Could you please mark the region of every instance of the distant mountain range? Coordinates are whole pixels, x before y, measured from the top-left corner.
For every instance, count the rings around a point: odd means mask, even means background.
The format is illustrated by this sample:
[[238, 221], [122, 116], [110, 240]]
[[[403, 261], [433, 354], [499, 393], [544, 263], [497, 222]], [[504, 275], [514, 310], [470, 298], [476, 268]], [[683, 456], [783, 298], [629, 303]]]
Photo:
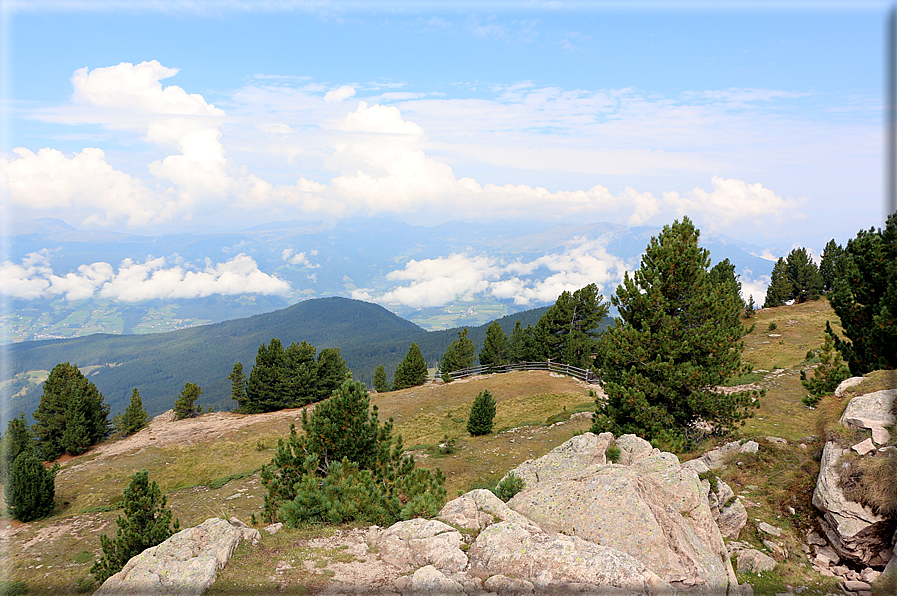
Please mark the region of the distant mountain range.
[[[121, 335], [99, 334], [69, 339], [21, 342], [7, 346], [10, 378], [2, 379], [5, 406], [3, 428], [9, 417], [34, 411], [40, 400], [39, 376], [28, 375], [29, 371], [48, 371], [59, 362], [71, 362], [81, 367], [104, 395], [113, 416], [127, 407], [132, 389], [137, 388], [150, 415], [155, 415], [171, 408], [186, 382], [198, 383], [204, 391], [199, 403], [220, 410], [230, 410], [236, 405], [230, 398], [230, 383], [227, 378], [236, 362], [242, 362], [247, 376], [253, 365], [259, 345], [278, 337], [284, 345], [305, 340], [317, 348], [338, 347], [355, 378], [370, 384], [376, 367], [383, 363], [390, 377], [413, 341], [417, 343], [430, 366], [434, 365], [457, 335], [456, 329], [429, 332], [375, 304], [339, 297], [305, 300], [290, 307], [259, 315], [175, 331], [146, 335]], [[543, 307], [500, 318], [499, 322], [509, 336], [517, 319], [524, 325], [535, 324], [548, 307]], [[487, 325], [469, 328], [469, 336], [479, 348], [483, 344]]]

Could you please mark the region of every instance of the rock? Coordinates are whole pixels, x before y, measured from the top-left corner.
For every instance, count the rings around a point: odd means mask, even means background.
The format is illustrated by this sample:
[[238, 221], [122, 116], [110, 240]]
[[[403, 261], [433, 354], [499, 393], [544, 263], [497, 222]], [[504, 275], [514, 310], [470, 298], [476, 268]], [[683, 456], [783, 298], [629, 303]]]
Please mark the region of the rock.
[[881, 572], [868, 567], [864, 568], [860, 576], [862, 581], [872, 584], [881, 574]]
[[847, 591], [852, 592], [866, 591], [871, 590], [871, 585], [865, 582], [857, 580], [847, 580], [842, 583], [843, 588]]
[[700, 458], [707, 466], [710, 470], [719, 469], [724, 467], [726, 457], [731, 453], [737, 452], [742, 447], [738, 441], [733, 441], [712, 450], [706, 453]]
[[679, 466], [675, 456], [657, 454], [638, 458], [635, 466], [604, 466], [573, 482], [544, 482], [520, 492], [508, 502], [509, 507], [524, 515], [546, 531], [574, 536], [631, 555], [669, 584], [693, 586], [700, 585], [725, 591], [729, 578], [728, 554], [719, 531], [713, 520], [705, 490], [694, 471]]
[[737, 558], [737, 568], [740, 573], [750, 572], [757, 574], [773, 570], [776, 565], [776, 561], [763, 553], [754, 549], [746, 549], [738, 551]]
[[279, 522], [268, 525], [263, 529], [271, 535], [274, 535], [283, 528], [283, 524]]
[[879, 444], [886, 444], [890, 438], [885, 428], [894, 425], [896, 420], [892, 409], [897, 393], [897, 389], [886, 389], [858, 396], [851, 399], [840, 419], [841, 424], [852, 428], [873, 430], [873, 438], [877, 437], [875, 442]]
[[771, 552], [779, 558], [783, 560], [787, 558], [787, 553], [781, 545], [773, 541], [765, 538], [762, 542]]
[[490, 491], [483, 489], [476, 489], [446, 503], [437, 515], [437, 519], [460, 529], [481, 530], [494, 523], [501, 521], [511, 521], [523, 525], [532, 525], [531, 531], [541, 531], [535, 524], [517, 512], [511, 509]]
[[768, 442], [775, 444], [787, 445], [788, 443], [786, 439], [778, 437], [776, 437], [770, 436], [766, 438]]
[[484, 582], [483, 587], [490, 592], [493, 592], [501, 596], [533, 595], [534, 591], [534, 584], [526, 580], [517, 578], [512, 578], [499, 574], [489, 578]]
[[417, 567], [432, 565], [439, 569], [454, 571], [461, 571], [468, 565], [467, 557], [461, 549], [462, 541], [461, 533], [454, 528], [440, 521], [418, 518], [399, 522], [376, 534], [371, 541], [373, 546], [378, 549], [382, 560], [405, 572]]
[[512, 473], [517, 477], [523, 480], [525, 486], [532, 486], [540, 482], [554, 479], [606, 464], [605, 450], [613, 440], [613, 436], [610, 432], [597, 435], [587, 432], [569, 440], [536, 460], [528, 460], [509, 472], [505, 477]]
[[872, 433], [872, 439], [876, 444], [881, 445], [886, 445], [890, 441], [891, 437], [890, 433], [887, 429], [880, 427], [875, 427], [871, 429]]
[[578, 538], [559, 535], [553, 537], [543, 532], [533, 533], [511, 522], [501, 522], [490, 526], [481, 532], [470, 548], [471, 573], [481, 576], [500, 575], [522, 579], [532, 583], [539, 593], [570, 593], [576, 588], [598, 594], [600, 588], [622, 588], [639, 595], [673, 595], [672, 587], [634, 558], [617, 550]]
[[812, 501], [813, 505], [821, 512], [820, 526], [829, 542], [840, 556], [856, 564], [868, 566], [881, 566], [886, 563], [891, 545], [890, 539], [893, 525], [891, 521], [872, 512], [869, 508], [847, 499], [839, 485], [840, 460], [845, 451], [833, 442], [826, 442], [820, 463], [820, 471]]
[[682, 464], [682, 468], [690, 469], [699, 475], [703, 474], [711, 470], [707, 465], [703, 459], [699, 458], [697, 459], [690, 460]]
[[439, 596], [445, 596], [460, 595], [464, 593], [461, 584], [447, 577], [432, 565], [427, 565], [416, 570], [411, 577], [411, 581], [403, 591], [403, 594], [414, 595]]
[[872, 438], [868, 438], [863, 441], [859, 443], [852, 446], [851, 449], [857, 452], [861, 456], [865, 455], [868, 453], [876, 450], [876, 447], [873, 443]]
[[727, 484], [717, 477], [717, 493], [710, 492], [708, 496], [714, 519], [723, 537], [732, 540], [737, 540], [741, 530], [747, 523], [747, 511], [739, 499], [735, 498], [734, 492]]
[[781, 529], [773, 526], [765, 522], [760, 522], [757, 527], [760, 531], [777, 537], [781, 537]]
[[841, 382], [835, 390], [835, 396], [839, 398], [843, 396], [846, 390], [861, 383], [864, 379], [864, 377], [851, 377]]
[[620, 448], [621, 452], [620, 459], [618, 463], [622, 465], [630, 465], [642, 458], [659, 452], [659, 450], [653, 448], [649, 442], [633, 434], [628, 434], [620, 436], [615, 442], [616, 446]]
[[739, 452], [745, 454], [754, 454], [758, 453], [759, 448], [759, 444], [755, 441], [749, 440], [740, 447]]
[[822, 535], [812, 529], [807, 532], [807, 543], [811, 545], [824, 546], [828, 544]]
[[224, 567], [241, 540], [259, 541], [259, 531], [246, 527], [240, 527], [220, 518], [212, 518], [195, 527], [180, 531], [159, 545], [145, 550], [128, 561], [120, 572], [107, 579], [95, 594], [102, 596], [139, 594], [143, 596], [170, 594], [199, 596], [213, 584], [219, 571]]

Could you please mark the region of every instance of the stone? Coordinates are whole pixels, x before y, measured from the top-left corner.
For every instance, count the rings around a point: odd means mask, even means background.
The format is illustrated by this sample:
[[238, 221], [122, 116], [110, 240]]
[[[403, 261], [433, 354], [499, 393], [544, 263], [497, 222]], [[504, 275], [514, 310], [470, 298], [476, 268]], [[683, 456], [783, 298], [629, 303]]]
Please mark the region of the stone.
[[415, 595], [438, 596], [446, 596], [461, 595], [464, 593], [461, 584], [447, 577], [432, 565], [426, 565], [416, 570], [412, 576], [407, 588], [403, 589], [403, 594]]
[[846, 591], [853, 592], [866, 591], [871, 590], [871, 585], [865, 582], [857, 580], [846, 580], [841, 584]]
[[751, 572], [756, 574], [771, 571], [776, 567], [776, 560], [755, 549], [745, 549], [739, 551], [736, 558], [738, 571], [741, 573]]
[[438, 519], [457, 528], [472, 530], [481, 530], [496, 522], [503, 521], [511, 521], [523, 525], [532, 525], [532, 531], [541, 531], [538, 527], [525, 517], [510, 508], [490, 491], [485, 489], [476, 489], [446, 503], [437, 515]]
[[618, 463], [622, 465], [630, 465], [641, 458], [660, 452], [649, 443], [649, 442], [633, 434], [626, 434], [616, 439], [615, 444], [621, 451], [620, 459]]
[[166, 594], [176, 594], [186, 596], [199, 596], [213, 584], [219, 571], [224, 567], [241, 541], [246, 540], [257, 542], [260, 538], [259, 531], [246, 527], [236, 526], [221, 518], [212, 518], [195, 527], [178, 532], [159, 545], [147, 549], [129, 560], [121, 571], [107, 579], [95, 593], [101, 596], [129, 596], [135, 594], [150, 596]]
[[783, 438], [770, 436], [766, 438], [768, 442], [775, 444], [786, 445], [788, 444], [787, 440]]
[[868, 568], [864, 568], [860, 576], [862, 581], [872, 584], [881, 574], [881, 572], [871, 568], [866, 567]]
[[524, 481], [524, 486], [532, 486], [540, 482], [552, 480], [606, 464], [605, 450], [613, 440], [613, 436], [610, 432], [597, 435], [587, 432], [569, 440], [536, 460], [527, 460], [505, 475], [505, 479], [510, 473]]
[[418, 518], [399, 522], [377, 533], [371, 540], [372, 545], [379, 551], [382, 560], [404, 572], [410, 571], [414, 568], [430, 565], [442, 570], [461, 571], [468, 565], [467, 557], [461, 549], [463, 542], [461, 533], [454, 528], [440, 521]]
[[494, 592], [500, 596], [505, 596], [532, 595], [534, 592], [534, 584], [526, 580], [517, 578], [512, 578], [499, 574], [490, 577], [484, 582], [483, 587], [490, 592]]
[[869, 429], [877, 427], [881, 428], [895, 425], [895, 418], [892, 408], [897, 393], [897, 389], [886, 389], [858, 396], [851, 399], [840, 418], [840, 423], [845, 426], [860, 429]]
[[808, 544], [812, 545], [823, 546], [827, 545], [826, 539], [815, 530], [812, 529], [807, 532], [807, 540]]
[[876, 444], [881, 445], [885, 445], [891, 440], [891, 436], [888, 430], [882, 427], [874, 427], [871, 429], [872, 433], [872, 439]]
[[835, 396], [839, 398], [843, 396], [848, 389], [859, 384], [863, 382], [864, 377], [851, 377], [841, 382], [835, 390]]
[[846, 451], [830, 440], [824, 447], [820, 463], [820, 470], [812, 500], [813, 505], [821, 512], [820, 525], [828, 541], [841, 558], [847, 559], [857, 565], [882, 567], [887, 561], [891, 542], [892, 524], [890, 520], [876, 514], [869, 508], [847, 499], [839, 485], [840, 459]]
[[787, 553], [781, 545], [773, 541], [765, 538], [762, 542], [774, 555], [783, 560], [787, 558]]
[[754, 454], [758, 453], [759, 445], [756, 441], [750, 440], [743, 444], [739, 450], [740, 453], [747, 454]]
[[826, 557], [832, 564], [836, 565], [840, 563], [840, 557], [835, 550], [826, 544], [820, 547], [816, 548], [816, 554]]
[[719, 469], [724, 467], [726, 458], [729, 454], [737, 452], [741, 448], [741, 444], [737, 441], [732, 441], [720, 447], [718, 447], [706, 453], [700, 458], [707, 466], [710, 470]]
[[771, 525], [765, 522], [760, 522], [757, 527], [762, 532], [772, 535], [776, 537], [780, 537], [782, 532], [780, 528]]
[[264, 528], [265, 531], [271, 535], [275, 535], [278, 532], [284, 527], [282, 523], [278, 522], [269, 525]]
[[859, 443], [852, 446], [851, 449], [857, 452], [861, 456], [865, 455], [868, 453], [876, 450], [876, 447], [873, 443], [872, 438], [868, 438], [863, 441]]
[[710, 469], [702, 458], [698, 458], [683, 463], [681, 467], [692, 470], [696, 473], [700, 475], [710, 471]]
[[720, 514], [716, 521], [720, 531], [723, 537], [729, 539], [737, 539], [746, 524], [748, 517], [747, 512], [740, 499], [735, 499], [730, 505], [721, 509]]

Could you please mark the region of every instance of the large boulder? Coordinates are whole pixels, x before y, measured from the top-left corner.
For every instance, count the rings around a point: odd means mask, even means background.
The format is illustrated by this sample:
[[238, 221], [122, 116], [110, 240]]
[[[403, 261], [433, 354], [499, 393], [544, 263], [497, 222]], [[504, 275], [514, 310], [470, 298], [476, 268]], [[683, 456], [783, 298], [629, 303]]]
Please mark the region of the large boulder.
[[461, 571], [468, 565], [467, 557], [461, 549], [463, 542], [461, 533], [454, 528], [440, 521], [417, 518], [411, 520], [398, 522], [376, 535], [372, 540], [372, 545], [379, 551], [381, 559], [404, 572], [424, 566], [431, 565], [440, 570]]
[[673, 454], [642, 450], [632, 466], [610, 465], [526, 487], [507, 504], [548, 532], [577, 537], [630, 555], [677, 589], [711, 593], [725, 593], [730, 582], [736, 584], [726, 548], [709, 506], [707, 489], [692, 469], [682, 467]]
[[894, 401], [897, 396], [897, 389], [886, 389], [858, 396], [851, 399], [840, 419], [840, 423], [845, 426], [860, 429], [868, 429], [873, 431], [873, 439], [880, 444], [887, 443], [890, 438], [885, 428], [895, 425], [895, 416], [893, 410]]
[[606, 449], [613, 440], [613, 436], [610, 432], [598, 435], [588, 432], [581, 435], [574, 437], [536, 460], [527, 460], [508, 473], [505, 477], [511, 474], [523, 480], [524, 486], [531, 486], [542, 481], [550, 480], [588, 469], [592, 469], [606, 464]]
[[143, 596], [169, 595], [198, 596], [204, 592], [214, 583], [218, 573], [226, 564], [241, 540], [259, 541], [259, 532], [242, 524], [236, 525], [221, 518], [212, 518], [195, 527], [178, 532], [159, 545], [150, 548], [130, 559], [121, 571], [107, 579], [94, 594], [102, 596], [130, 596], [136, 594]]
[[812, 501], [813, 505], [821, 511], [820, 525], [826, 537], [838, 555], [856, 564], [880, 567], [885, 565], [890, 557], [891, 544], [890, 539], [894, 529], [894, 520], [876, 514], [869, 508], [846, 498], [839, 484], [842, 465], [841, 458], [847, 451], [830, 440], [824, 447], [820, 465], [820, 470]]
[[736, 496], [730, 486], [720, 479], [716, 478], [717, 491], [709, 491], [709, 502], [713, 516], [722, 536], [731, 540], [737, 540], [747, 521], [747, 512], [744, 506]]
[[533, 531], [541, 531], [536, 525], [519, 513], [511, 509], [490, 491], [483, 489], [476, 489], [446, 503], [437, 516], [438, 519], [457, 528], [468, 530], [482, 530], [494, 523], [502, 521], [510, 521], [528, 528]]

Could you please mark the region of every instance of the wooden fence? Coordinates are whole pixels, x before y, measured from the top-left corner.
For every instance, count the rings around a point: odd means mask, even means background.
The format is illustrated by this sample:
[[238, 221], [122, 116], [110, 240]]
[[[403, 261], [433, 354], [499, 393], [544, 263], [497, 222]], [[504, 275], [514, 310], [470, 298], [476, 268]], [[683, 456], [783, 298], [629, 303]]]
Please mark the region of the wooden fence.
[[589, 383], [598, 383], [598, 379], [593, 371], [561, 363], [555, 363], [550, 362], [522, 362], [498, 366], [479, 365], [449, 372], [448, 375], [454, 380], [482, 374], [503, 373], [514, 371], [543, 370], [570, 376]]

